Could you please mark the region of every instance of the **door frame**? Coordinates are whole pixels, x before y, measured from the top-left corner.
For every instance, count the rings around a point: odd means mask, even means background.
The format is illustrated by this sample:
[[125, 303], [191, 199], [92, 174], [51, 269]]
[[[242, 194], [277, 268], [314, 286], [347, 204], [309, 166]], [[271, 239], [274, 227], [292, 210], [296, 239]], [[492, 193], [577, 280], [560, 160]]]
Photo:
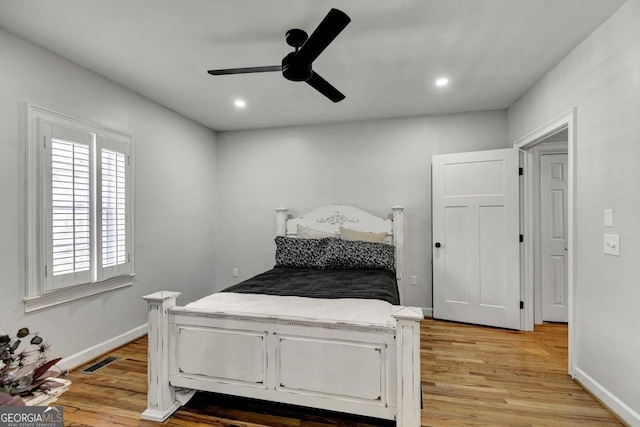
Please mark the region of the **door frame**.
[[535, 157], [532, 150], [545, 139], [554, 134], [566, 129], [568, 133], [567, 149], [568, 154], [568, 254], [568, 373], [574, 378], [576, 365], [575, 348], [576, 327], [575, 316], [576, 288], [575, 284], [576, 270], [575, 250], [577, 243], [575, 201], [576, 193], [575, 189], [576, 177], [576, 128], [577, 108], [575, 107], [565, 113], [515, 141], [512, 146], [524, 151], [524, 189], [523, 200], [524, 204], [523, 227], [525, 237], [524, 242], [524, 275], [524, 304], [522, 329], [533, 331], [535, 322], [534, 295], [535, 247], [534, 243], [535, 229], [535, 210], [539, 205], [535, 198], [536, 193], [534, 188], [536, 171]]

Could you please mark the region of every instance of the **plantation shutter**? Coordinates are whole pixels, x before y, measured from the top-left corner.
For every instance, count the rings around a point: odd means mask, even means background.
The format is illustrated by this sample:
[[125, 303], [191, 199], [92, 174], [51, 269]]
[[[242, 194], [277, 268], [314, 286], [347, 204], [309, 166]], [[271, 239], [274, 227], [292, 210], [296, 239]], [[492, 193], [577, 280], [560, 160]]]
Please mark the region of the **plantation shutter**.
[[50, 290], [63, 288], [91, 281], [93, 267], [92, 262], [93, 230], [91, 189], [93, 185], [92, 172], [93, 140], [94, 136], [90, 133], [56, 124], [46, 123], [44, 127], [45, 138], [46, 166], [45, 196], [49, 203], [49, 214], [46, 219], [45, 230], [47, 236], [45, 277], [46, 289]]
[[129, 147], [128, 143], [98, 135], [98, 180], [100, 184], [97, 192], [98, 200], [98, 216], [100, 227], [98, 234], [98, 262], [99, 266], [98, 280], [102, 280], [131, 272], [130, 263], [131, 230], [130, 217], [130, 199]]
[[91, 122], [25, 103], [26, 128], [25, 133], [25, 242], [24, 249], [25, 285], [24, 304], [26, 313], [133, 285], [133, 238], [134, 234], [133, 173], [133, 136]]

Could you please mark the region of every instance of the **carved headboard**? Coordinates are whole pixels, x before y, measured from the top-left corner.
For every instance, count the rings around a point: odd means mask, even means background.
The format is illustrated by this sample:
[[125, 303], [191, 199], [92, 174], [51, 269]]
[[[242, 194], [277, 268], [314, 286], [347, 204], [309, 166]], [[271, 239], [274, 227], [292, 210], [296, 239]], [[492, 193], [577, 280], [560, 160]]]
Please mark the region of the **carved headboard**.
[[355, 207], [347, 205], [324, 205], [296, 218], [288, 218], [288, 208], [276, 208], [276, 233], [280, 236], [297, 236], [297, 226], [301, 225], [314, 230], [340, 234], [340, 226], [354, 230], [378, 233], [387, 232], [387, 242], [395, 246], [396, 277], [399, 282], [399, 289], [402, 289], [400, 281], [402, 280], [403, 270], [403, 206], [392, 206], [392, 219], [377, 217], [367, 212]]

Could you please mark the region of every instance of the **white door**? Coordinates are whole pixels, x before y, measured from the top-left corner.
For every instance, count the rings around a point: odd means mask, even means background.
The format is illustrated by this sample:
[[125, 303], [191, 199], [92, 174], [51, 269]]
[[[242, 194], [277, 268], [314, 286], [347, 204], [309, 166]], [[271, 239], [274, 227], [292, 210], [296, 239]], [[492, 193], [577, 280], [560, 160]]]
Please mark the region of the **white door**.
[[540, 160], [540, 173], [541, 257], [542, 321], [568, 322], [568, 310], [567, 306], [568, 294], [567, 259], [567, 176], [568, 154], [542, 154]]
[[520, 330], [520, 275], [519, 210], [519, 161], [518, 152], [516, 148], [433, 156], [432, 182], [433, 266], [433, 292], [434, 318]]

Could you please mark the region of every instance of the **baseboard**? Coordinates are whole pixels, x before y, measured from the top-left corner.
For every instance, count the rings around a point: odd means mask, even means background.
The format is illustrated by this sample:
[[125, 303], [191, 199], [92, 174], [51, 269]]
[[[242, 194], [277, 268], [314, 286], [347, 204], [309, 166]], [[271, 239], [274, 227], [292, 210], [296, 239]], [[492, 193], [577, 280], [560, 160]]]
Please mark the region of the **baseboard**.
[[640, 426], [640, 415], [608, 390], [579, 368], [576, 368], [575, 373], [575, 380], [579, 382], [583, 387], [624, 422], [629, 424], [631, 426]]
[[144, 324], [127, 332], [96, 345], [64, 358], [56, 364], [61, 368], [70, 370], [85, 364], [90, 361], [121, 346], [130, 342], [146, 334], [148, 330], [148, 324]]
[[425, 318], [432, 318], [433, 316], [433, 308], [431, 308], [421, 307], [422, 311]]

